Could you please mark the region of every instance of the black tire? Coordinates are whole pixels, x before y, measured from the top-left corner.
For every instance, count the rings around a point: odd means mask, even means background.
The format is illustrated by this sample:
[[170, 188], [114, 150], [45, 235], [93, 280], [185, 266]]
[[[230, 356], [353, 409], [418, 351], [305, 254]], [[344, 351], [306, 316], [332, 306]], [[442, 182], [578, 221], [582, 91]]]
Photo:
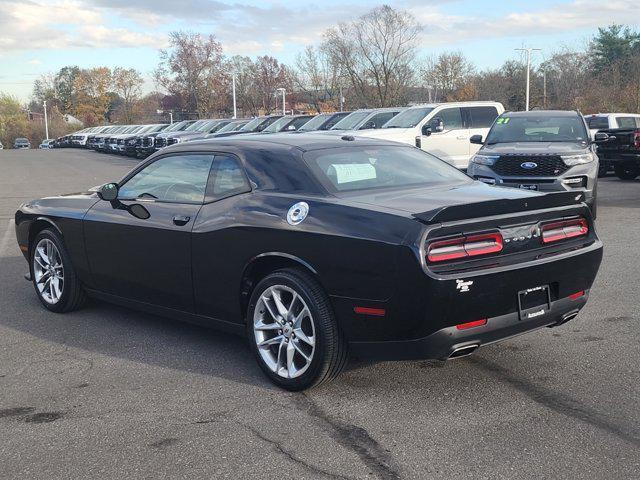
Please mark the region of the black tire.
[[634, 164], [614, 164], [614, 170], [617, 177], [622, 180], [633, 180], [640, 175], [640, 167]]
[[[86, 302], [86, 294], [76, 274], [72, 264], [70, 256], [67, 251], [61, 236], [56, 230], [47, 228], [38, 233], [30, 246], [30, 272], [33, 286], [38, 298], [44, 307], [53, 312], [58, 313], [65, 313], [79, 309]], [[47, 239], [54, 243], [60, 255], [64, 274], [64, 280], [61, 294], [59, 300], [55, 303], [50, 303], [45, 300], [36, 283], [36, 276], [34, 272], [34, 259], [37, 245], [44, 239]]]
[[[348, 353], [347, 343], [339, 328], [328, 297], [317, 281], [310, 275], [302, 270], [294, 269], [285, 269], [273, 272], [260, 281], [253, 290], [247, 310], [247, 334], [251, 348], [260, 367], [269, 379], [281, 388], [291, 391], [299, 391], [311, 388], [332, 380], [339, 374], [347, 363]], [[310, 363], [306, 371], [296, 378], [285, 378], [272, 371], [261, 356], [253, 329], [255, 308], [262, 294], [270, 287], [275, 285], [281, 285], [291, 288], [303, 299], [310, 311], [314, 323], [315, 333], [315, 349]]]

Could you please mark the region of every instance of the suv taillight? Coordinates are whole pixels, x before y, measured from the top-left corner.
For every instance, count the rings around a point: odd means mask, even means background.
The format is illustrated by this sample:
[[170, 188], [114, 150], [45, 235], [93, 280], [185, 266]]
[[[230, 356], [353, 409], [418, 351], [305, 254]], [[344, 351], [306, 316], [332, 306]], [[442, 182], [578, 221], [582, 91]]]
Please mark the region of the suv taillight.
[[500, 252], [503, 248], [503, 239], [501, 233], [490, 233], [475, 235], [458, 237], [451, 239], [435, 241], [429, 244], [427, 252], [427, 259], [431, 262], [438, 262], [463, 258], [483, 255]]
[[634, 133], [634, 148], [640, 150], [640, 130], [636, 130]]
[[577, 237], [583, 236], [587, 234], [589, 230], [586, 219], [582, 218], [555, 222], [553, 222], [542, 226], [541, 229], [542, 242], [546, 244]]

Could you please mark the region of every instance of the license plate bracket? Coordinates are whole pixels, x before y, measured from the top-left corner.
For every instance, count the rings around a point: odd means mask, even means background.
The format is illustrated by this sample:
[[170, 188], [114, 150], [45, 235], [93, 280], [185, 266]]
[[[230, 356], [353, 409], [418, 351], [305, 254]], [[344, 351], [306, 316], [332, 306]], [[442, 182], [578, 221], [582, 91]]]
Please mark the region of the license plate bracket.
[[518, 292], [518, 300], [519, 316], [520, 320], [527, 320], [546, 315], [549, 311], [551, 307], [551, 298], [549, 285], [544, 285], [535, 287]]

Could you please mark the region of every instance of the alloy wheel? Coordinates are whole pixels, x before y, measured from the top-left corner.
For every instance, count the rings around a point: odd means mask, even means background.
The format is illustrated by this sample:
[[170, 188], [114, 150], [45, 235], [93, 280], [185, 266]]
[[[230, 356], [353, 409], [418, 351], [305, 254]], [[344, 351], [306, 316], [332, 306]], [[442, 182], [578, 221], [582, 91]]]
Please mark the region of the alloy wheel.
[[37, 244], [35, 250], [33, 260], [34, 281], [40, 295], [45, 302], [52, 305], [58, 303], [64, 291], [64, 269], [60, 253], [54, 242], [46, 238], [42, 238]]
[[315, 326], [311, 312], [303, 298], [292, 288], [282, 285], [274, 285], [269, 287], [261, 294], [254, 310], [253, 323], [254, 336], [259, 353], [266, 366], [274, 373], [284, 378], [295, 378], [303, 374], [309, 367], [313, 359], [316, 343]]

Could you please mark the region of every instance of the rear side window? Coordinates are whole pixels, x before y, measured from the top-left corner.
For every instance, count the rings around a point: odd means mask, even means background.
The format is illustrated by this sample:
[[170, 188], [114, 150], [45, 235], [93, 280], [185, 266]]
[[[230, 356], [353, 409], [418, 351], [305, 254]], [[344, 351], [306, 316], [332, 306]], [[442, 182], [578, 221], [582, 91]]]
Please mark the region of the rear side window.
[[214, 164], [209, 178], [208, 195], [214, 199], [219, 199], [238, 194], [250, 191], [250, 187], [242, 167], [239, 161], [236, 157], [229, 155], [215, 155]]
[[587, 124], [588, 122], [589, 129], [608, 129], [609, 127], [609, 122], [607, 117], [599, 116], [595, 116], [593, 117], [589, 117], [587, 120]]
[[497, 117], [498, 113], [496, 108], [491, 106], [487, 106], [485, 107], [470, 107], [467, 109], [469, 114], [470, 124], [470, 128], [489, 128]]
[[616, 117], [616, 121], [618, 126], [618, 128], [636, 128], [638, 125], [637, 120], [639, 119], [632, 117]]

